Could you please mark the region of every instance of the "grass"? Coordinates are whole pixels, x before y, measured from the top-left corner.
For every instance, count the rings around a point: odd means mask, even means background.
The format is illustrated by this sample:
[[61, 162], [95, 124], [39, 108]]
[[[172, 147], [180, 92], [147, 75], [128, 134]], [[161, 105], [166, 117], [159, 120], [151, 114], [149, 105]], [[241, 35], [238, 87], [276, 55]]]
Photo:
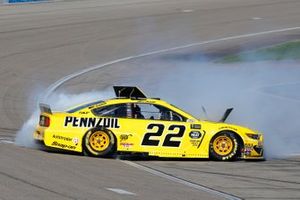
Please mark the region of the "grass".
[[271, 60], [275, 61], [286, 60], [300, 60], [300, 41], [296, 40], [298, 41], [293, 41], [281, 44], [266, 48], [262, 48], [257, 50], [245, 52], [234, 55], [229, 55], [224, 57], [219, 60], [215, 62], [221, 63], [225, 63], [244, 62], [265, 61]]

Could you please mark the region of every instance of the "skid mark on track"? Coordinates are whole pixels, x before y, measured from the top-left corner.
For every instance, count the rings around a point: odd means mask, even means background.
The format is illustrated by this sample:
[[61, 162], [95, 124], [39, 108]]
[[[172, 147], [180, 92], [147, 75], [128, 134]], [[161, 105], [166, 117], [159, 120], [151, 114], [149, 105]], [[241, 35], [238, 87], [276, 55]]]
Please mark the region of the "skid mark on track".
[[0, 127], [0, 144], [3, 143], [9, 144], [13, 144], [14, 143], [14, 139], [17, 131], [17, 129], [13, 129], [9, 128]]
[[60, 193], [45, 187], [35, 184], [23, 179], [17, 177], [0, 171], [0, 175], [2, 175], [14, 180], [22, 183], [39, 189], [45, 191], [58, 195], [58, 196], [70, 199], [75, 199], [73, 200], [77, 199], [77, 198], [64, 194]]
[[0, 127], [0, 135], [2, 135], [6, 133], [10, 133], [11, 135], [11, 133], [15, 134], [18, 130], [19, 129], [14, 129], [10, 128]]

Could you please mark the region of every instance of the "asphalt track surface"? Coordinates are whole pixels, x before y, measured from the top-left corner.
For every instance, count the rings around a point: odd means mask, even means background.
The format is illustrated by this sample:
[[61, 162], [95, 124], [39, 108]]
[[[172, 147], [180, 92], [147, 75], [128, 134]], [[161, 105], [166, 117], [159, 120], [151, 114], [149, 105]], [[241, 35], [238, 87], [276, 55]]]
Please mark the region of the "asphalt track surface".
[[[180, 48], [175, 51], [166, 51], [151, 55], [116, 63], [65, 82], [58, 89], [74, 92], [80, 92], [97, 88], [101, 89], [124, 80], [140, 77], [144, 73], [156, 75], [159, 69], [143, 69], [144, 63], [149, 63], [157, 56], [188, 55], [198, 52], [205, 53], [209, 59], [245, 48], [255, 48], [262, 45], [268, 45], [292, 39], [299, 39], [300, 30], [288, 28], [300, 26], [300, 2], [293, 0], [280, 1], [272, 0], [255, 0], [251, 1], [231, 0], [224, 1], [220, 0], [179, 1], [173, 0], [140, 0], [110, 1], [64, 1], [42, 4], [0, 6], [0, 136], [0, 199], [155, 199], [290, 199], [300, 199], [300, 158], [296, 156], [284, 159], [272, 160], [264, 162], [215, 162], [203, 160], [137, 160], [125, 161], [110, 159], [98, 159], [73, 155], [40, 151], [16, 146], [10, 143], [16, 132], [30, 115], [36, 104], [37, 99], [36, 95], [58, 80], [93, 66], [128, 57], [207, 41], [212, 41], [187, 48]], [[282, 30], [242, 37], [231, 37], [263, 32], [272, 30]], [[219, 38], [229, 38], [224, 41]]]

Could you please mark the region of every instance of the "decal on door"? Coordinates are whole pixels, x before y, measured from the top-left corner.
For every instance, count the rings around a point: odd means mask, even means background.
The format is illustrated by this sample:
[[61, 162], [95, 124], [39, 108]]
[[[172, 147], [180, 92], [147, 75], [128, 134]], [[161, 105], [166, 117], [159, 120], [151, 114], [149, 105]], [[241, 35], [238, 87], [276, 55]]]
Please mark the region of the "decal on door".
[[167, 147], [179, 147], [181, 143], [181, 141], [173, 141], [172, 138], [182, 138], [184, 134], [186, 127], [182, 125], [171, 125], [167, 128], [168, 132], [165, 137], [165, 138], [153, 139], [151, 139], [152, 136], [156, 136], [158, 137], [162, 136], [163, 133], [165, 129], [165, 126], [162, 124], [149, 124], [147, 128], [148, 131], [152, 131], [151, 132], [147, 132], [144, 136], [142, 143], [142, 145], [149, 146], [158, 146], [161, 139], [162, 140], [163, 139], [163, 143], [162, 146]]

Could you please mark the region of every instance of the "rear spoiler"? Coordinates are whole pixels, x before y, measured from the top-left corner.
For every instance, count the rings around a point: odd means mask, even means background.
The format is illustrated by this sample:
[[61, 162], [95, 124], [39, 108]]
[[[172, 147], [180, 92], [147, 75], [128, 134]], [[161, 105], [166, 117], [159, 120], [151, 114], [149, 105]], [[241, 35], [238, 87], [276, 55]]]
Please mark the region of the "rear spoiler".
[[225, 112], [223, 116], [219, 122], [225, 122], [228, 117], [234, 108], [228, 108]]
[[52, 115], [52, 111], [49, 105], [47, 104], [40, 103], [39, 105], [41, 113], [45, 113], [50, 114]]
[[137, 98], [135, 99], [143, 98], [147, 98], [143, 91], [137, 87], [133, 86], [113, 86], [116, 96], [116, 97], [121, 98]]

